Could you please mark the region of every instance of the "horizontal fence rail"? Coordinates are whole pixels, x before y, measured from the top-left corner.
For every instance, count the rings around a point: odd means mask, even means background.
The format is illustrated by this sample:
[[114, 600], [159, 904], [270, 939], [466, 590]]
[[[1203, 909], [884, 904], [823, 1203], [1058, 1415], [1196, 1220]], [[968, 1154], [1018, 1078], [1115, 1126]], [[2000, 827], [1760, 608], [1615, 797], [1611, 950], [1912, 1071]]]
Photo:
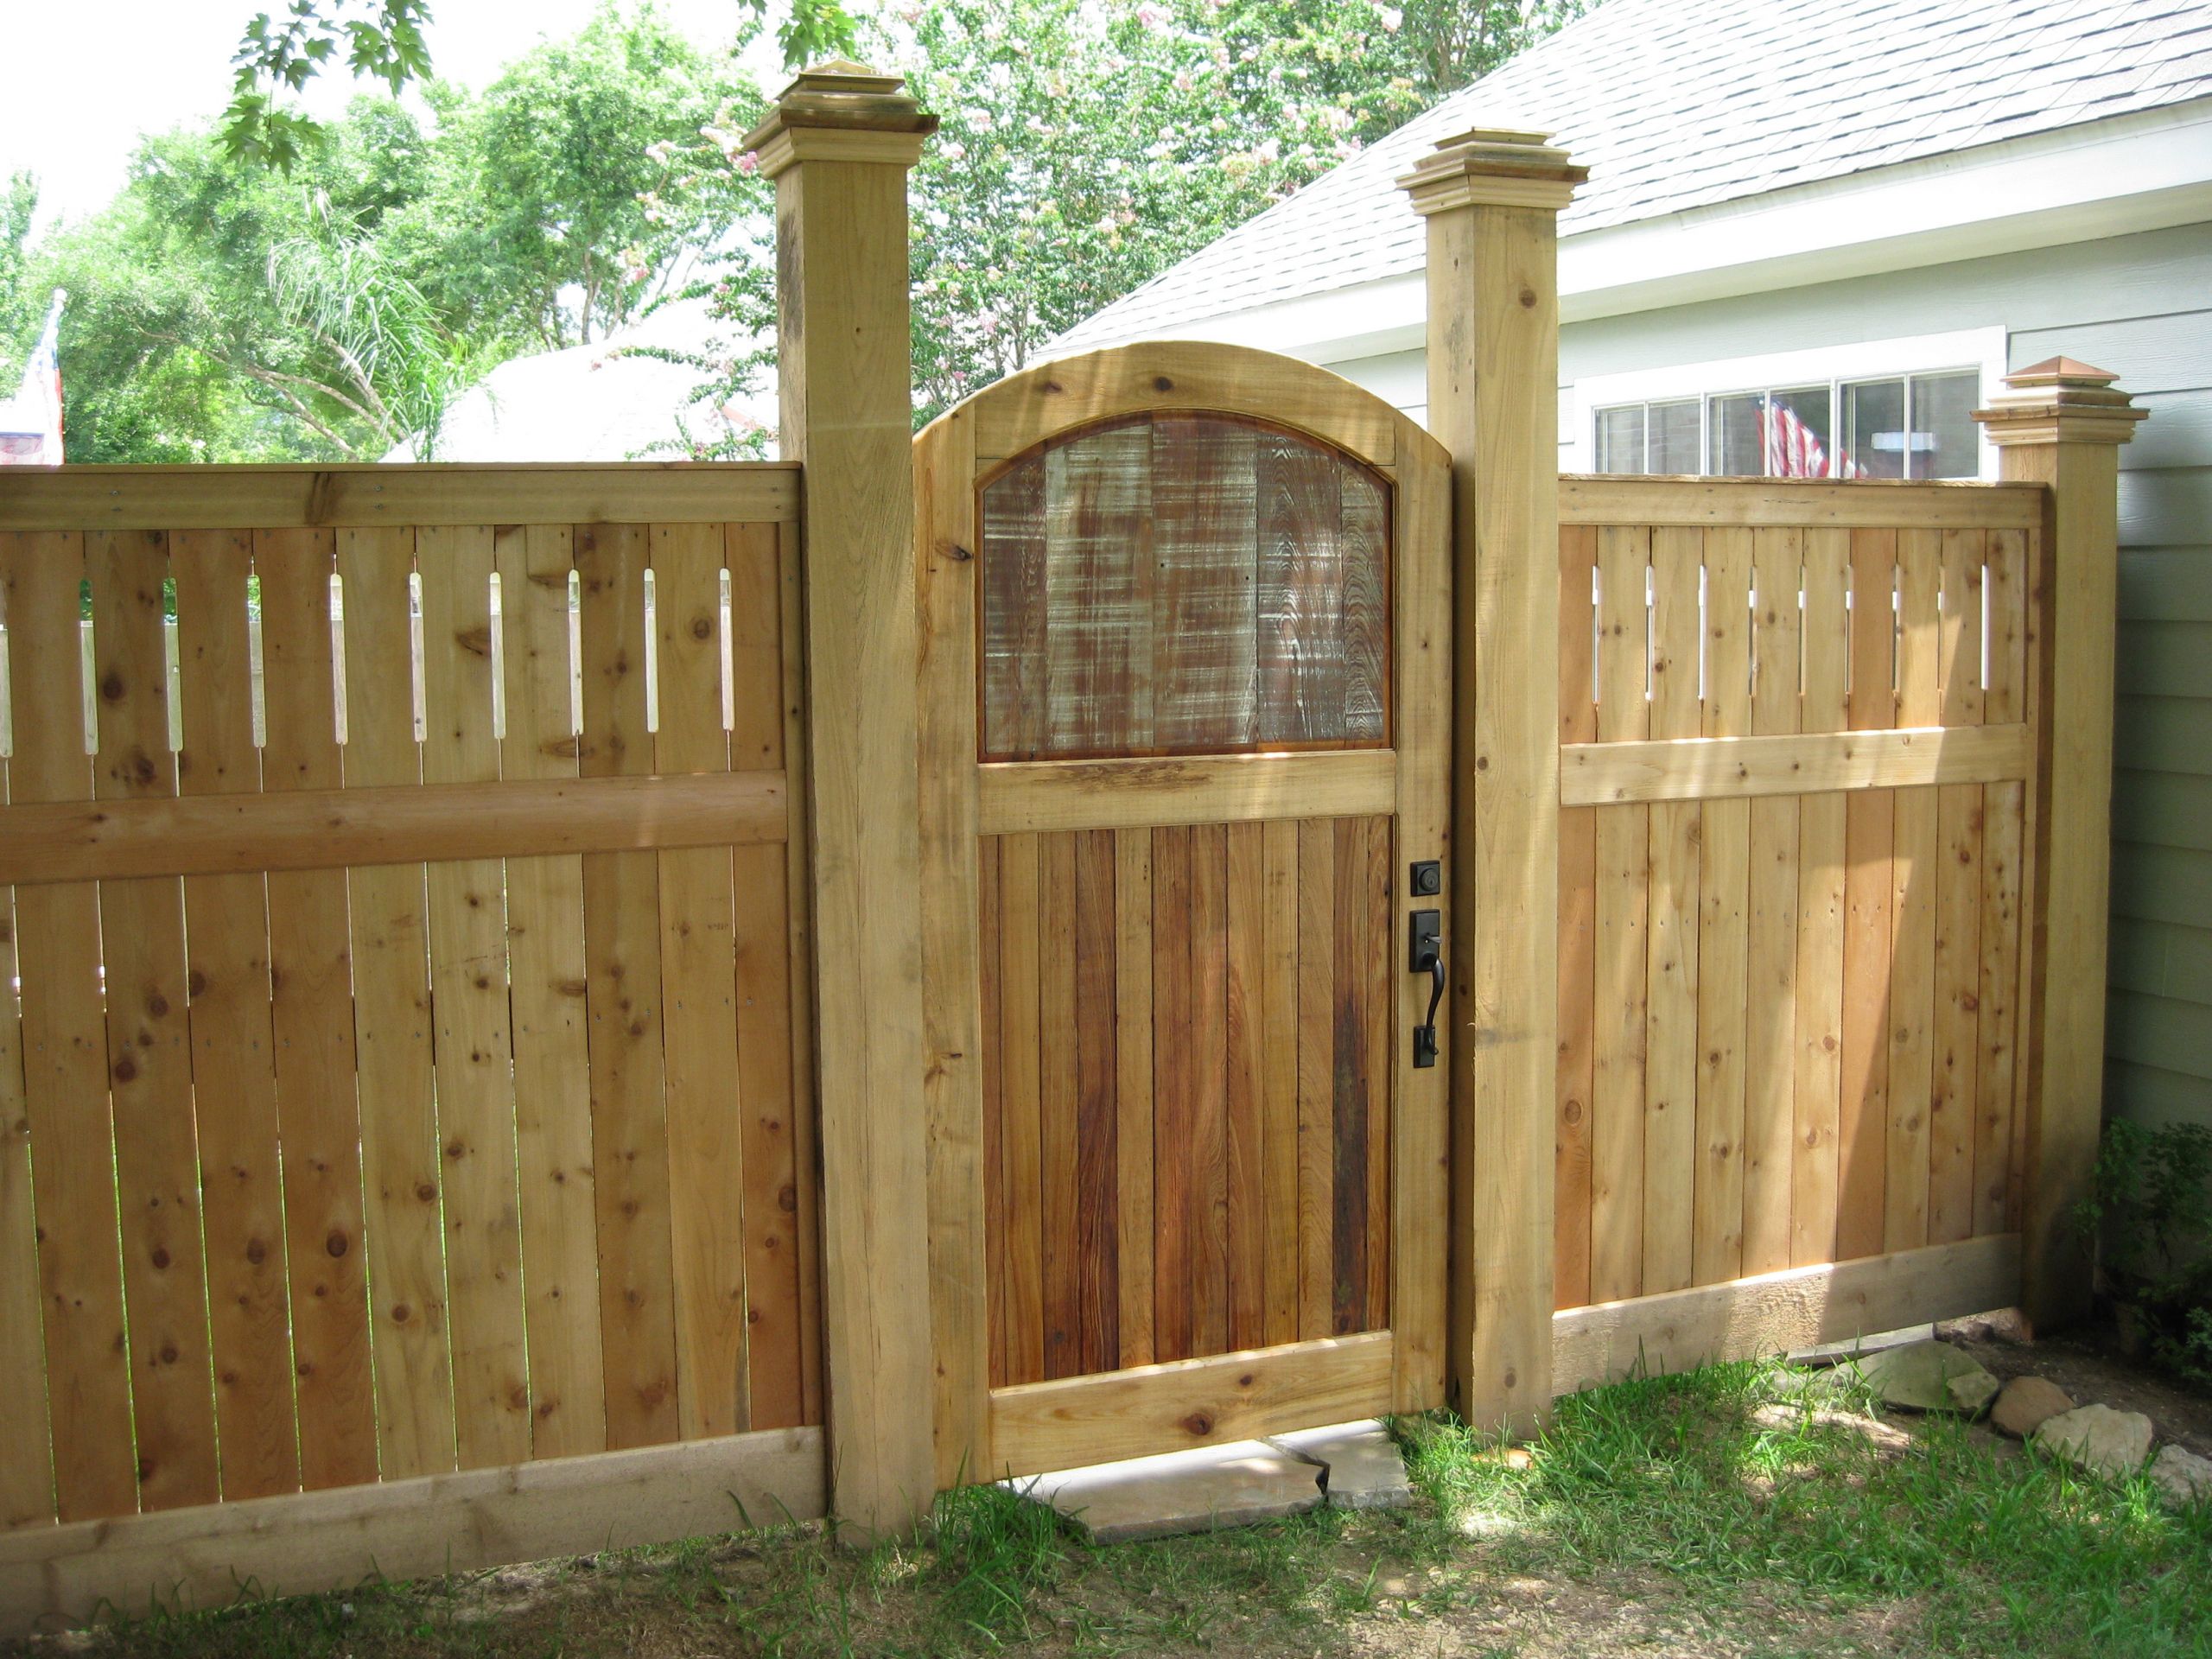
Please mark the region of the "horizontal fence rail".
[[[30, 1411], [0, 1457], [0, 1526], [31, 1531], [323, 1491], [334, 1535], [372, 1522], [343, 1491], [486, 1475], [483, 1503], [537, 1516], [589, 1477], [532, 1487], [499, 1472], [537, 1461], [804, 1428], [739, 1460], [798, 1508], [820, 1509], [823, 1403], [813, 1225], [810, 997], [804, 896], [798, 550], [789, 468], [642, 468], [58, 473], [6, 495], [8, 523], [43, 515], [48, 529], [0, 531], [6, 728], [0, 880], [10, 885], [0, 1027], [0, 1383]], [[606, 1471], [637, 1503], [706, 1511], [675, 1463]], [[544, 517], [611, 505], [627, 523]]]

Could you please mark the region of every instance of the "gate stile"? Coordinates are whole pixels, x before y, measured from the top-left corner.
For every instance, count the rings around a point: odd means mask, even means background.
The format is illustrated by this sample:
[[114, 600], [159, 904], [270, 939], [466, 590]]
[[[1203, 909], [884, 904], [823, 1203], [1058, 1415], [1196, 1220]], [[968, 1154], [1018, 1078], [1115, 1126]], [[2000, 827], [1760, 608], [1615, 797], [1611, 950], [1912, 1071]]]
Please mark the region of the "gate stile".
[[[1414, 1064], [1430, 979], [1413, 973], [1414, 912], [1443, 910], [1449, 676], [1446, 460], [1433, 439], [1377, 398], [1311, 365], [1237, 347], [1174, 343], [1122, 348], [1034, 369], [977, 395], [916, 440], [921, 593], [925, 976], [932, 1068], [931, 1227], [939, 1481], [1025, 1473], [1440, 1402], [1444, 1371], [1446, 1067]], [[1435, 864], [1416, 894], [1408, 867]]]

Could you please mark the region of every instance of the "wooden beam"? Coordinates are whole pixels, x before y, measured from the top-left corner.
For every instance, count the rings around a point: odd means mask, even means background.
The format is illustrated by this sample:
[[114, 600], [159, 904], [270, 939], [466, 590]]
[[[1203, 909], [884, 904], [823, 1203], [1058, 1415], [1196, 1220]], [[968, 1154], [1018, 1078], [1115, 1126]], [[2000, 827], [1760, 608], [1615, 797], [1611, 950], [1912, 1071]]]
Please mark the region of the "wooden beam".
[[1773, 528], [1850, 528], [2022, 529], [2039, 524], [2040, 505], [2036, 492], [2010, 482], [1792, 480], [1746, 478], [1566, 475], [1559, 480], [1559, 517], [1561, 524]]
[[1560, 1312], [1553, 1316], [1552, 1386], [1561, 1394], [1620, 1380], [1641, 1367], [1651, 1374], [1680, 1371], [1708, 1361], [1745, 1359], [2013, 1306], [2021, 1292], [2019, 1236], [2006, 1233], [1849, 1262], [1789, 1269], [1721, 1284]]
[[2010, 780], [2028, 777], [2032, 756], [2030, 730], [2024, 724], [2002, 725], [1567, 745], [1561, 747], [1560, 800], [1567, 806], [1789, 796], [1831, 791]]
[[1269, 419], [1322, 438], [1371, 465], [1388, 469], [1395, 463], [1398, 414], [1386, 402], [1326, 372], [1268, 353], [1210, 343], [1168, 341], [1113, 348], [1028, 370], [992, 387], [990, 398], [976, 410], [976, 453], [982, 466], [1016, 456], [1041, 442], [1103, 416], [1155, 410], [1254, 410]]
[[918, 753], [918, 619], [914, 533], [906, 175], [937, 122], [902, 93], [899, 79], [841, 64], [801, 73], [747, 142], [778, 188], [781, 455], [804, 464], [804, 620], [823, 1232], [822, 1278], [834, 1507], [853, 1542], [905, 1534], [928, 1511], [937, 1489], [933, 1452], [921, 842]]
[[786, 836], [785, 776], [766, 772], [508, 781], [20, 804], [0, 807], [0, 885], [330, 868], [500, 857], [775, 842]]
[[0, 1534], [0, 1640], [88, 1622], [111, 1612], [123, 1617], [220, 1608], [245, 1599], [340, 1589], [371, 1580], [430, 1576], [820, 1517], [827, 1486], [822, 1430], [808, 1427], [535, 1462]]
[[1449, 921], [1452, 1205], [1448, 1354], [1453, 1404], [1478, 1428], [1525, 1434], [1549, 1414], [1550, 1314], [1553, 1307], [1558, 843], [1557, 216], [1587, 172], [1535, 133], [1478, 130], [1446, 139], [1402, 184], [1427, 221], [1429, 425], [1452, 455], [1454, 752]]
[[1384, 814], [1395, 811], [1397, 770], [1395, 753], [1380, 749], [1307, 753], [1267, 753], [1061, 762], [1003, 762], [980, 767], [980, 830], [984, 835]]
[[1392, 1409], [1394, 1337], [1382, 1331], [995, 1389], [990, 1396], [993, 1478], [1019, 1476], [1252, 1438], [1267, 1433], [1371, 1416]]
[[402, 465], [181, 467], [76, 466], [14, 475], [0, 498], [0, 531], [34, 530], [365, 528], [428, 524], [786, 522], [797, 518], [798, 469], [788, 462], [641, 462], [616, 465]]
[[2090, 1309], [2091, 1266], [2072, 1224], [2075, 1207], [2088, 1193], [2102, 1117], [2117, 607], [2118, 451], [2144, 416], [2105, 372], [2057, 359], [2007, 378], [2008, 394], [1976, 416], [1999, 448], [2002, 476], [2037, 491], [2042, 555], [2030, 577], [2029, 715], [2040, 747], [2031, 806], [2033, 830], [2020, 1028], [2024, 1040], [2023, 1234], [2026, 1312], [2037, 1325], [2055, 1326], [2082, 1318]]

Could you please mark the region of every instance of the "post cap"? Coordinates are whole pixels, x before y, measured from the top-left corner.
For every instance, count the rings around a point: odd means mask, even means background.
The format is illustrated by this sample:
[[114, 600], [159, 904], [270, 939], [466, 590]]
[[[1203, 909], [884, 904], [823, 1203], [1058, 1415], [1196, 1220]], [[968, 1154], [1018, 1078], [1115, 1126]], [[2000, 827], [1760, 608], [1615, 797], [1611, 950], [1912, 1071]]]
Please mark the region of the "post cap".
[[832, 60], [799, 72], [746, 143], [757, 154], [762, 172], [772, 179], [797, 162], [816, 159], [881, 162], [911, 168], [918, 159], [924, 141], [939, 124], [904, 88], [903, 78], [844, 60]]
[[2149, 411], [2134, 407], [2129, 395], [2116, 389], [2113, 373], [2061, 355], [2031, 365], [2005, 377], [2006, 391], [1993, 399], [1991, 407], [1974, 411], [1974, 418], [1983, 424], [1990, 442], [1997, 445], [2065, 442], [2126, 443]]
[[1572, 200], [1574, 187], [1586, 180], [1589, 169], [1573, 163], [1567, 151], [1549, 146], [1545, 130], [1499, 125], [1474, 127], [1438, 142], [1434, 152], [1396, 182], [1408, 194], [1415, 211], [1425, 215], [1462, 207], [1480, 205], [1563, 210]]

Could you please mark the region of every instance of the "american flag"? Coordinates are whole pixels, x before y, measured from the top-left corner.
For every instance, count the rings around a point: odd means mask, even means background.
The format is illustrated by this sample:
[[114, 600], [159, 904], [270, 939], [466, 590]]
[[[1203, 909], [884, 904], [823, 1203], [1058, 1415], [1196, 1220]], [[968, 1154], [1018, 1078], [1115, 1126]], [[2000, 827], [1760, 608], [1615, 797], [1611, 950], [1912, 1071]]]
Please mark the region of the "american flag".
[[14, 400], [0, 404], [0, 465], [61, 465], [63, 459], [62, 388], [58, 356], [58, 329], [67, 294], [56, 290], [39, 341], [26, 365], [19, 391]]
[[1831, 461], [1816, 435], [1788, 405], [1769, 399], [1761, 410], [1767, 476], [1801, 478], [1858, 478], [1861, 469], [1841, 451]]

